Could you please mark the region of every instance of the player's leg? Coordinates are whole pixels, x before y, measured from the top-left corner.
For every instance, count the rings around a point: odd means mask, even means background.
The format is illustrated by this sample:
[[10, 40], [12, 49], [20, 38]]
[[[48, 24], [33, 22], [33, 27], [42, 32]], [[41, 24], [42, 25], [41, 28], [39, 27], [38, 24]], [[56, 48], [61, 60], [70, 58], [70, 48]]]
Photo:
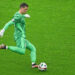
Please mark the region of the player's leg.
[[8, 46], [8, 48], [6, 48], [14, 52], [21, 54], [25, 54], [25, 49], [23, 48], [21, 48], [13, 46]]
[[20, 38], [16, 40], [17, 47], [15, 46], [10, 46], [0, 45], [0, 49], [6, 49], [10, 50], [14, 52], [16, 52], [20, 54], [25, 54], [25, 39], [24, 38]]
[[27, 40], [26, 41], [26, 48], [30, 50], [31, 52], [31, 58], [32, 64], [32, 68], [35, 68], [39, 66], [37, 65], [36, 64], [36, 49], [34, 45]]

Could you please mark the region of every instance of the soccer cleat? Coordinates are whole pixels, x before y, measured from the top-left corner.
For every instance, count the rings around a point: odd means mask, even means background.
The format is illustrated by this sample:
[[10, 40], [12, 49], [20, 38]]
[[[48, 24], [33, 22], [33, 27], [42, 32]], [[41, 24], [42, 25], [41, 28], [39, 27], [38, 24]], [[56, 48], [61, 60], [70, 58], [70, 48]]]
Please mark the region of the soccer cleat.
[[38, 65], [36, 64], [32, 64], [32, 68], [38, 68]]
[[0, 45], [0, 49], [6, 49], [6, 45], [2, 44]]

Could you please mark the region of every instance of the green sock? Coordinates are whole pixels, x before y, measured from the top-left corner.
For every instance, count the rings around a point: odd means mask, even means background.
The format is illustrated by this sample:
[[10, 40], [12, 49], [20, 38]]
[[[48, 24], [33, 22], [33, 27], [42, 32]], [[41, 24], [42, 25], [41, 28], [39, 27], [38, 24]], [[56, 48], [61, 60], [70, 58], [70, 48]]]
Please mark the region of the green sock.
[[32, 50], [34, 51], [31, 51], [31, 61], [35, 63], [36, 61], [36, 51]]

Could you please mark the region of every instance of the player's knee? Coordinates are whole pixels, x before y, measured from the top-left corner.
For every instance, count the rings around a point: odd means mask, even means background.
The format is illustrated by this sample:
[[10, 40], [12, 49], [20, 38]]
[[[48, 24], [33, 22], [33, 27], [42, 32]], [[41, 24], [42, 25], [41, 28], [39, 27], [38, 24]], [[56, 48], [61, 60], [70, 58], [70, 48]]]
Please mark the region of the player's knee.
[[21, 53], [23, 56], [25, 53], [25, 48], [22, 48]]
[[21, 52], [22, 55], [26, 54], [25, 53], [25, 51]]
[[22, 55], [26, 54], [24, 53], [26, 52], [21, 52]]

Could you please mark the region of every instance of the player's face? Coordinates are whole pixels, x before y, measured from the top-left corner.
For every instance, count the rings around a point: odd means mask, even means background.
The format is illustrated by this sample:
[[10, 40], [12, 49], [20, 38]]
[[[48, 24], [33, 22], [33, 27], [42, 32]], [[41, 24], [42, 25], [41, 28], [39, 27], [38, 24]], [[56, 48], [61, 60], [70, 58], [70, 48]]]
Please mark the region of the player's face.
[[21, 8], [22, 13], [24, 14], [28, 11], [28, 7], [23, 7], [25, 8]]

